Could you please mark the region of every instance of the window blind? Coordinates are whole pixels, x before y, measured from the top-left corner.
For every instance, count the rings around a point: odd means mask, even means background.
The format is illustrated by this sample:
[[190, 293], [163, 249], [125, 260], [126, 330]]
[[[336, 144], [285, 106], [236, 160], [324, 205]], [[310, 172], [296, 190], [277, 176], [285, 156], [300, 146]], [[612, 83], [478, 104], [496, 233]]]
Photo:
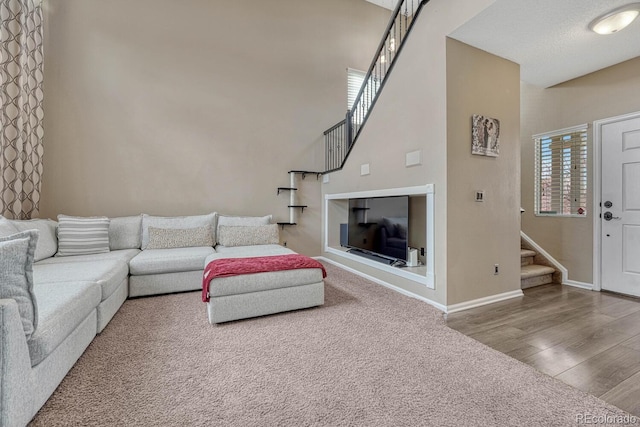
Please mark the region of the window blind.
[[347, 86], [348, 84], [347, 93], [347, 109], [352, 111], [353, 105], [360, 90], [364, 82], [366, 76], [366, 72], [365, 72], [349, 68], [347, 70]]
[[534, 136], [536, 156], [535, 205], [535, 214], [540, 215], [573, 216], [584, 216], [587, 212], [587, 125], [579, 126]]

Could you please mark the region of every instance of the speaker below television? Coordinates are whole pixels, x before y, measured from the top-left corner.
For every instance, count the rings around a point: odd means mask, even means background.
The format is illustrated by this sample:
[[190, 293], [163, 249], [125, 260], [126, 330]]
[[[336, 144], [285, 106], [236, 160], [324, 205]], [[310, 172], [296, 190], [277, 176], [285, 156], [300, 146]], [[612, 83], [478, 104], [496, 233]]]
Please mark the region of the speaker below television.
[[406, 265], [408, 267], [415, 267], [419, 265], [418, 260], [417, 252], [418, 254], [418, 252], [416, 248], [408, 248], [408, 253]]
[[340, 225], [340, 243], [341, 247], [348, 247], [348, 224], [344, 223], [343, 223], [341, 224]]

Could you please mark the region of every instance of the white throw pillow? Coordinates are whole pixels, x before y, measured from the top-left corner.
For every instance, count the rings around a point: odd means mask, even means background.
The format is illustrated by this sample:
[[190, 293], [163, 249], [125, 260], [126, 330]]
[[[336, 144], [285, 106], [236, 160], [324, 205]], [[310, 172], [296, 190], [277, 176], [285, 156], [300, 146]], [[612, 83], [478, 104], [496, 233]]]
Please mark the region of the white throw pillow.
[[[215, 230], [215, 221], [217, 213], [213, 212], [213, 213], [205, 215], [170, 217], [162, 217], [143, 214], [142, 221], [142, 237], [141, 248], [146, 250], [149, 243], [149, 227], [168, 229], [182, 229], [211, 226], [211, 231]], [[212, 231], [212, 240], [215, 242], [215, 236]]]
[[180, 229], [163, 228], [149, 227], [149, 242], [146, 249], [167, 249], [174, 248], [197, 247], [214, 246], [211, 232], [212, 226], [205, 226], [199, 227]]
[[12, 299], [16, 301], [21, 318], [25, 335], [28, 340], [37, 328], [38, 312], [36, 300], [33, 288], [33, 279], [32, 268], [39, 232], [36, 228], [0, 238], [0, 299]]
[[222, 225], [218, 227], [219, 232], [218, 236], [220, 245], [228, 247], [273, 244], [279, 244], [279, 231], [277, 223], [268, 225], [248, 226], [228, 226]]
[[[220, 225], [225, 226], [252, 226], [267, 225], [271, 224], [272, 215], [260, 216], [261, 217], [247, 216], [234, 216], [218, 215], [217, 226], [219, 230]], [[221, 244], [219, 239], [216, 241]], [[220, 232], [218, 229], [216, 235]]]

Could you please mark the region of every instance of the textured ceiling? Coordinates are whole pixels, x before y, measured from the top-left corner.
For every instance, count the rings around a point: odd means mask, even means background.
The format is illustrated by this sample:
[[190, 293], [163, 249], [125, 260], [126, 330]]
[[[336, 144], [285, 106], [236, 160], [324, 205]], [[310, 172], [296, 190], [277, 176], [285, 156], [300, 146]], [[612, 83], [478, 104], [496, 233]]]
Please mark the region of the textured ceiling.
[[[548, 87], [607, 67], [640, 56], [640, 18], [622, 31], [611, 35], [597, 35], [587, 28], [591, 21], [615, 8], [634, 2], [633, 0], [497, 0], [492, 5], [450, 34], [452, 38], [520, 64], [522, 81], [544, 87]], [[391, 10], [397, 2], [393, 0], [366, 0]]]

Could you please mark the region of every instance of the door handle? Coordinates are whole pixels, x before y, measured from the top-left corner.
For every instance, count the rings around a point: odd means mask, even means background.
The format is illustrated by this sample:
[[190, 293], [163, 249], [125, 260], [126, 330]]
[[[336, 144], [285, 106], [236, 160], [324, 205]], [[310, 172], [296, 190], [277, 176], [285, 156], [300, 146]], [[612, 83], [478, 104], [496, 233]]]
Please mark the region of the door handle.
[[619, 220], [622, 218], [620, 217], [614, 217], [612, 213], [610, 212], [606, 212], [603, 214], [603, 218], [607, 221], [615, 220]]

